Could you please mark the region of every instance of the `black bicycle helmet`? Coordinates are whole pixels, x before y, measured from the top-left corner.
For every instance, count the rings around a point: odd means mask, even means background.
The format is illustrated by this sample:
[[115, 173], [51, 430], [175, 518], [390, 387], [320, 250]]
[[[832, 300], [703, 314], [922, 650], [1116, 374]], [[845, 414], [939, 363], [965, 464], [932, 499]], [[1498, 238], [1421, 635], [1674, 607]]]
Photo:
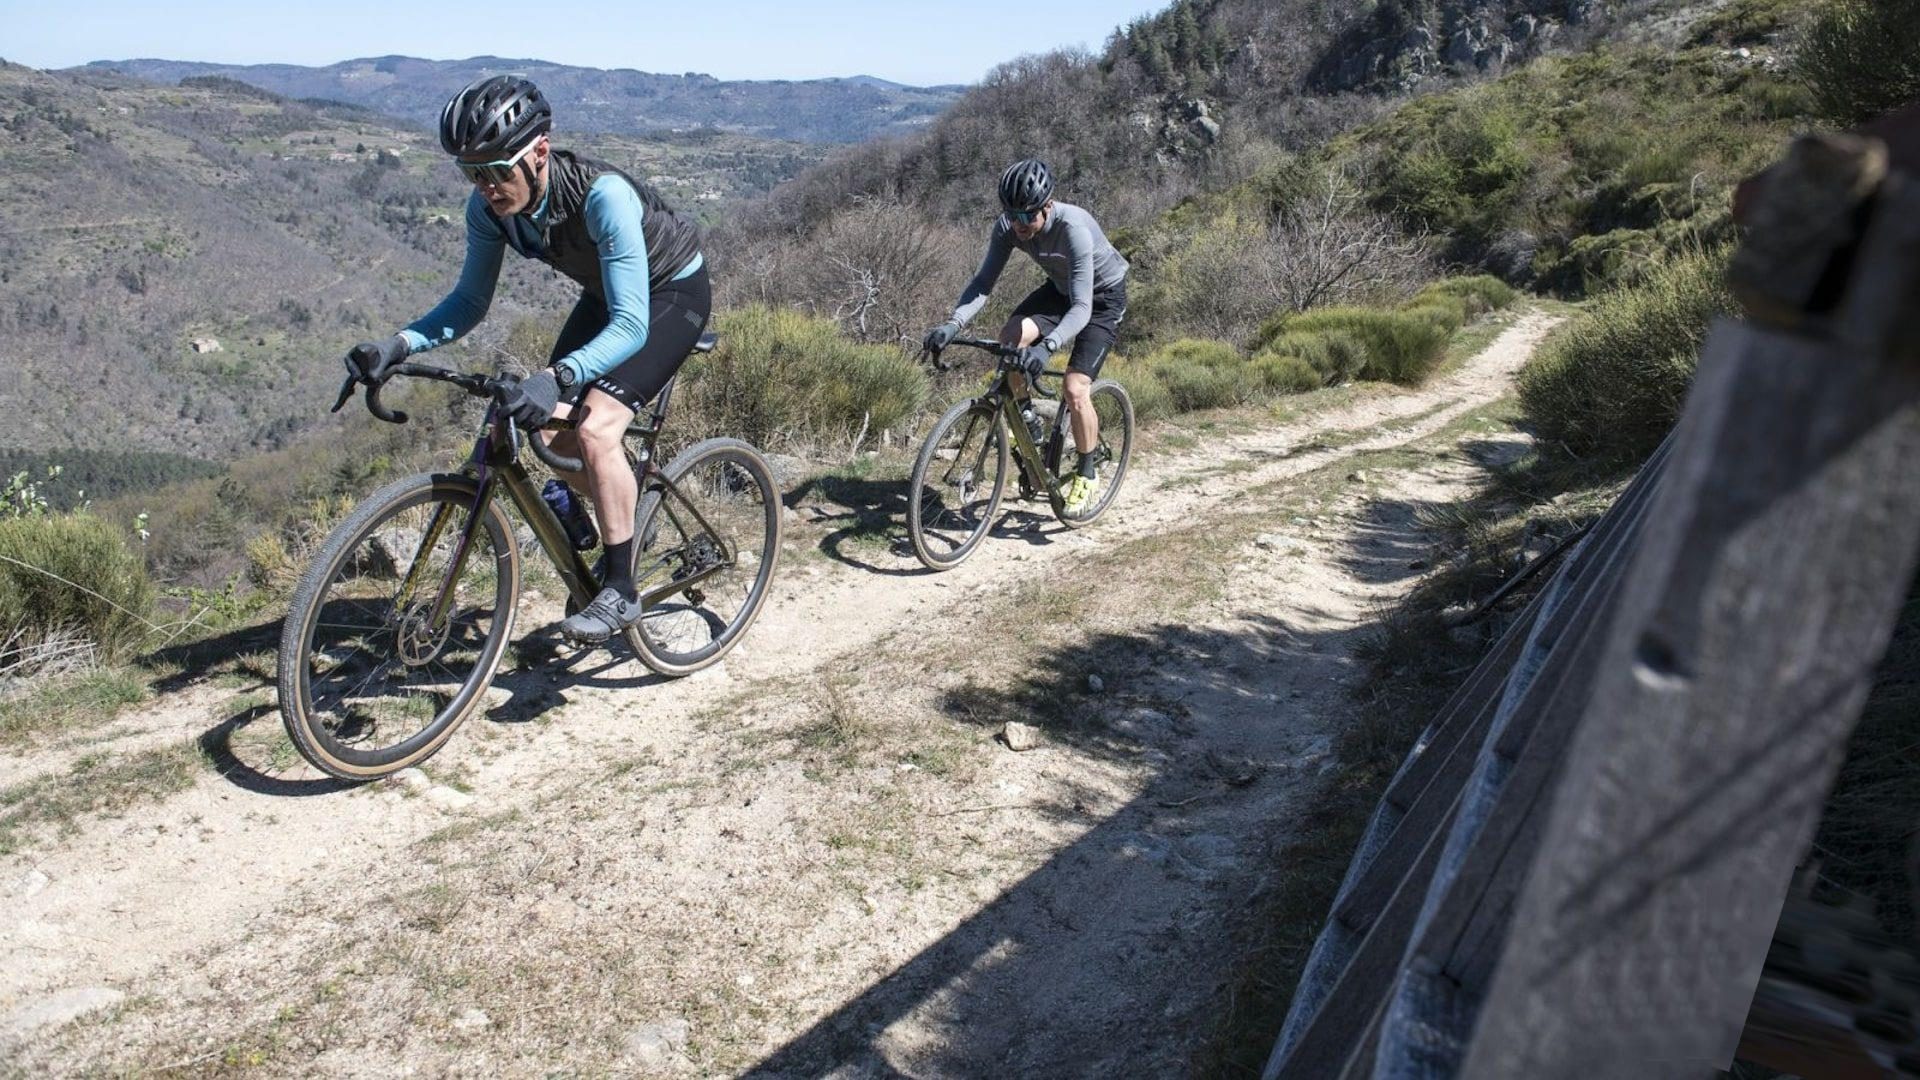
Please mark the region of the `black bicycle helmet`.
[[1045, 163], [1036, 159], [1024, 159], [1008, 167], [1000, 179], [998, 193], [1003, 208], [1011, 212], [1028, 213], [1039, 210], [1053, 195], [1054, 183], [1050, 170]]
[[551, 128], [552, 109], [536, 85], [521, 76], [500, 75], [474, 81], [454, 96], [443, 109], [439, 128], [441, 145], [446, 152], [457, 157], [508, 156]]

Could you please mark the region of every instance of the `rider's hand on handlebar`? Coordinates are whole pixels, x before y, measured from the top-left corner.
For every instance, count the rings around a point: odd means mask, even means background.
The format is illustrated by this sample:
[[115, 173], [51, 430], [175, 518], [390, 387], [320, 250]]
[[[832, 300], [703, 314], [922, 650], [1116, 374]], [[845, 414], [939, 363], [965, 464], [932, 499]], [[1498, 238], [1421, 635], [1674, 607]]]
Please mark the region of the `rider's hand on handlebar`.
[[1030, 378], [1036, 378], [1046, 369], [1051, 358], [1051, 351], [1043, 345], [1033, 345], [1023, 348], [1014, 360], [1014, 365]]
[[938, 353], [946, 348], [958, 334], [961, 328], [958, 323], [950, 321], [934, 328], [928, 332], [923, 342], [925, 349], [934, 353]]
[[379, 385], [385, 381], [391, 369], [404, 361], [412, 350], [404, 336], [397, 334], [376, 342], [367, 342], [356, 345], [347, 354], [344, 361], [349, 376], [357, 382], [371, 386]]
[[559, 393], [557, 381], [552, 369], [544, 369], [500, 390], [500, 404], [511, 419], [524, 430], [533, 431], [542, 427], [551, 420], [558, 402]]

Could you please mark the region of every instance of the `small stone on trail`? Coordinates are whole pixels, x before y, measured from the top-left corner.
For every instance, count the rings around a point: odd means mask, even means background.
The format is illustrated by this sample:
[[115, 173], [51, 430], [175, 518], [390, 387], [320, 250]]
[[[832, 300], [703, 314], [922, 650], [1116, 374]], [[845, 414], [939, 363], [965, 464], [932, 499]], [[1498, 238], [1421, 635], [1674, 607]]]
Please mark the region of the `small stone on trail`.
[[50, 885], [51, 881], [48, 875], [37, 869], [32, 869], [15, 881], [13, 892], [15, 896], [22, 899], [32, 897], [43, 891]]
[[1104, 682], [1102, 678], [1096, 674], [1089, 674], [1086, 678], [1086, 683], [1088, 691], [1095, 694], [1103, 693], [1104, 687]]
[[1355, 470], [1350, 476], [1351, 480], [1361, 483], [1366, 483], [1369, 479], [1368, 474], [1363, 470]]
[[1041, 744], [1040, 732], [1038, 728], [1018, 722], [1010, 721], [1003, 726], [1002, 737], [1009, 749], [1019, 752], [1034, 749]]
[[641, 1064], [651, 1066], [665, 1065], [686, 1045], [690, 1031], [690, 1023], [684, 1019], [673, 1019], [636, 1026], [626, 1037], [626, 1050]]
[[490, 1017], [483, 1011], [477, 1008], [469, 1008], [460, 1014], [453, 1022], [453, 1027], [458, 1030], [467, 1031], [477, 1030], [488, 1026], [491, 1022]]
[[475, 800], [472, 796], [453, 788], [444, 786], [433, 786], [424, 793], [429, 801], [447, 810], [460, 810], [472, 805]]

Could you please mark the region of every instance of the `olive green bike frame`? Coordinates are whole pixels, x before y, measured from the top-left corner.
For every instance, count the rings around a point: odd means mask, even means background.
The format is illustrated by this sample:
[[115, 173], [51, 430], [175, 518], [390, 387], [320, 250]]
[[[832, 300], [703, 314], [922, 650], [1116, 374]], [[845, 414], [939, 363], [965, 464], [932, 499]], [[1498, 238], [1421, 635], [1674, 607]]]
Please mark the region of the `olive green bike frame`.
[[[462, 535], [439, 585], [427, 624], [438, 631], [451, 607], [455, 588], [484, 525], [487, 507], [502, 488], [527, 524], [578, 606], [586, 606], [600, 589], [582, 553], [574, 548], [564, 528], [518, 459], [520, 433], [496, 408], [489, 413], [489, 430], [478, 438], [461, 472], [476, 482], [478, 489]], [[640, 590], [637, 598], [644, 609], [673, 594], [693, 590], [699, 583], [731, 565], [736, 554], [653, 461], [660, 417], [636, 417], [627, 434], [640, 437], [642, 443], [632, 455], [641, 502], [652, 487], [660, 492], [659, 512], [677, 520], [676, 503], [720, 549], [724, 558], [714, 566]], [[456, 508], [444, 502], [434, 512], [396, 597], [396, 604], [404, 610], [422, 584], [423, 568]], [[658, 566], [636, 576], [636, 583], [652, 577]], [[556, 428], [571, 427], [566, 421], [557, 421]]]

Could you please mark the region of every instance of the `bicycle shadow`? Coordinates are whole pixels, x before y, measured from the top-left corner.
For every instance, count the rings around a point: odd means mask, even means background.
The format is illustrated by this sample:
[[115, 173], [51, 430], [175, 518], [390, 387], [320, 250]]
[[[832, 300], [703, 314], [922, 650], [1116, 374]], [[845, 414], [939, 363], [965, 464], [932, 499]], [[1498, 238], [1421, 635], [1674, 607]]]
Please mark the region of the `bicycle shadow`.
[[[515, 644], [518, 659], [514, 666], [495, 675], [488, 692], [505, 692], [505, 700], [486, 708], [474, 718], [502, 726], [530, 723], [568, 704], [565, 690], [582, 687], [615, 690], [657, 686], [670, 680], [648, 669], [619, 639], [609, 645], [583, 649], [566, 642], [552, 626], [523, 635]], [[246, 704], [198, 735], [195, 743], [221, 779], [249, 793], [288, 798], [307, 798], [357, 789], [376, 780], [347, 780], [315, 774], [280, 731], [277, 704]], [[229, 659], [236, 642], [256, 643], [278, 629], [272, 625], [246, 628], [154, 656], [155, 661], [181, 662], [183, 656], [202, 657], [202, 661], [162, 681], [179, 689], [204, 679], [214, 665], [204, 658]], [[261, 720], [269, 720], [270, 734], [253, 727]], [[271, 687], [271, 681], [262, 681], [250, 691]]]
[[[251, 793], [281, 797], [300, 798], [331, 794], [360, 787], [364, 783], [323, 776], [288, 776], [275, 770], [283, 769], [310, 772], [312, 768], [296, 758], [278, 765], [274, 763], [274, 740], [264, 739], [250, 745], [240, 745], [237, 737], [258, 721], [272, 717], [277, 725], [278, 711], [275, 706], [260, 704], [245, 707], [220, 721], [196, 738], [197, 746], [223, 780]], [[291, 743], [282, 743], [289, 751]]]
[[[916, 561], [911, 565], [883, 564], [864, 555], [861, 549], [881, 549], [898, 558], [915, 559], [906, 528], [909, 495], [907, 478], [870, 479], [828, 475], [810, 478], [784, 496], [783, 504], [798, 515], [805, 506], [814, 524], [829, 528], [816, 547], [831, 560], [880, 576], [907, 577], [930, 573]], [[827, 510], [827, 504], [840, 508], [838, 512]]]

